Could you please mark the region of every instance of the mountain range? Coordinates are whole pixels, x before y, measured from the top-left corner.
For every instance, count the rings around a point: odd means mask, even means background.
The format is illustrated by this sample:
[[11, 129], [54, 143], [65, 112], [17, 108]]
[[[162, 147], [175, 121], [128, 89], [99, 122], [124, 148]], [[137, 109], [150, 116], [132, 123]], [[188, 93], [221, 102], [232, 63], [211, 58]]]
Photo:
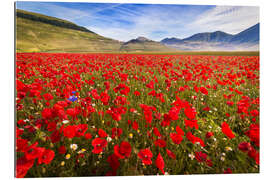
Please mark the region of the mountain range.
[[102, 36], [84, 27], [79, 26], [69, 21], [40, 14], [17, 9], [16, 12], [16, 52], [166, 52], [189, 51], [259, 51], [259, 23], [239, 33], [234, 35], [219, 31], [213, 32], [199, 33], [183, 39], [173, 37], [164, 39], [159, 42], [151, 40], [145, 37], [140, 37], [123, 42]]
[[209, 32], [195, 34], [189, 37], [182, 39], [174, 38], [176, 37], [170, 38], [166, 38], [160, 41], [163, 44], [180, 50], [193, 51], [198, 51], [221, 50], [225, 51], [244, 50], [259, 50], [259, 28], [260, 24], [258, 22], [257, 24], [249, 28], [234, 35], [226, 33], [221, 31]]
[[144, 37], [141, 36], [135, 39], [131, 39], [131, 40], [126, 42], [121, 45], [120, 50], [121, 51], [129, 52], [131, 51], [135, 52], [146, 51], [151, 51], [164, 52], [168, 52], [177, 51], [176, 49], [166, 46], [159, 42], [148, 39]]

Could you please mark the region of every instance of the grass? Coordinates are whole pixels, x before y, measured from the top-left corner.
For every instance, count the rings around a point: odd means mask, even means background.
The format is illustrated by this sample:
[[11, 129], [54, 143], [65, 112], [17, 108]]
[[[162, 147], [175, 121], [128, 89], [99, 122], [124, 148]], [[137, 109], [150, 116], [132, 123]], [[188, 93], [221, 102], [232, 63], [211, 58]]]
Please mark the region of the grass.
[[[106, 52], [98, 51], [94, 52], [80, 51], [74, 51], [74, 53], [80, 53], [93, 54], [91, 53], [100, 54], [127, 54], [146, 55], [199, 55], [218, 56], [259, 56], [261, 52], [257, 51], [162, 51], [164, 52], [158, 51], [132, 51], [128, 52], [124, 51], [110, 51]], [[58, 51], [53, 51], [56, 52], [60, 52]]]
[[120, 42], [107, 38], [98, 35], [94, 33], [89, 32], [85, 32], [59, 27], [52, 25], [40, 22], [17, 17], [16, 22], [16, 51], [19, 52], [78, 52], [82, 52], [109, 51], [117, 51], [120, 47]]

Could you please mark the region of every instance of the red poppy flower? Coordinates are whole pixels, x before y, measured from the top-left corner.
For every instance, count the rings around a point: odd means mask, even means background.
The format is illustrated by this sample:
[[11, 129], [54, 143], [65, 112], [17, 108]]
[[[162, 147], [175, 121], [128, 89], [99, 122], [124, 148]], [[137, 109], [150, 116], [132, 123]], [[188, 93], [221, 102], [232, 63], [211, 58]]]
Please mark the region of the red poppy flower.
[[235, 103], [234, 102], [230, 101], [227, 101], [227, 105], [231, 106]]
[[43, 95], [44, 99], [48, 101], [53, 99], [53, 96], [49, 93], [47, 93]]
[[53, 159], [55, 155], [54, 151], [50, 150], [51, 149], [47, 149], [41, 154], [43, 155], [39, 156], [38, 160], [38, 164], [43, 164], [41, 163], [48, 164], [53, 160]]
[[159, 132], [158, 128], [154, 127], [153, 131], [154, 135], [158, 136], [156, 137], [161, 137], [161, 133]]
[[200, 162], [206, 161], [207, 157], [207, 154], [204, 153], [200, 151], [201, 152], [195, 152], [195, 157], [199, 163]]
[[150, 81], [147, 85], [146, 83], [146, 87], [151, 88], [149, 89], [154, 89], [154, 81]]
[[165, 174], [164, 169], [164, 161], [160, 153], [159, 153], [156, 160], [156, 165], [159, 170], [164, 174]]
[[18, 152], [22, 152], [25, 151], [25, 150], [28, 146], [28, 141], [24, 139], [16, 139], [16, 149]]
[[131, 144], [130, 146], [129, 142], [124, 141], [120, 144], [120, 148], [119, 145], [115, 145], [114, 147], [114, 151], [115, 155], [121, 159], [125, 158], [129, 158], [129, 157], [131, 153]]
[[119, 138], [123, 132], [124, 131], [120, 128], [114, 128], [116, 127], [112, 128], [112, 133], [111, 137], [114, 139], [116, 137], [118, 137]]
[[213, 165], [212, 161], [209, 159], [208, 160], [207, 158], [206, 163], [209, 167], [212, 167]]
[[196, 137], [190, 132], [189, 132], [187, 133], [186, 134], [187, 139], [193, 143], [194, 145], [197, 141], [203, 148], [205, 145], [203, 141], [203, 140], [198, 137]]
[[138, 91], [134, 91], [134, 95], [136, 96], [140, 96], [141, 93]]
[[116, 106], [118, 106], [122, 105], [122, 106], [126, 104], [127, 103], [127, 99], [126, 98], [121, 96], [117, 96], [113, 102]]
[[18, 129], [20, 128], [16, 127], [16, 138], [18, 138], [23, 134], [24, 130], [22, 129]]
[[65, 146], [61, 145], [63, 146], [61, 146], [58, 148], [58, 152], [61, 154], [65, 154], [66, 153], [66, 149]]
[[206, 95], [208, 95], [208, 90], [206, 88], [202, 87], [200, 87], [201, 94], [202, 93]]
[[35, 143], [31, 145], [26, 149], [25, 154], [26, 159], [29, 160], [35, 159], [42, 155], [45, 150], [45, 148], [37, 147], [37, 143]]
[[108, 105], [110, 98], [110, 97], [107, 93], [103, 92], [100, 94], [101, 98], [100, 97], [101, 102], [105, 105]]
[[170, 136], [172, 140], [175, 144], [180, 144], [182, 140], [183, 140], [182, 135], [181, 135], [177, 133], [170, 133]]
[[206, 138], [209, 138], [213, 136], [215, 134], [212, 132], [207, 132], [206, 134]]
[[26, 175], [28, 171], [33, 165], [35, 161], [34, 159], [29, 160], [25, 158], [25, 156], [18, 158], [16, 162], [16, 178], [22, 178]]
[[207, 107], [205, 107], [204, 106], [203, 111], [210, 111], [210, 109], [207, 105]]
[[102, 129], [99, 129], [98, 132], [99, 137], [102, 138], [106, 138], [107, 137], [107, 133]]
[[80, 124], [75, 126], [76, 131], [76, 135], [74, 136], [78, 137], [83, 136], [86, 131], [87, 131], [88, 127], [88, 125], [86, 124]]
[[222, 130], [222, 131], [225, 135], [231, 139], [235, 137], [235, 136], [231, 130], [229, 126], [226, 122], [223, 122], [221, 126]]
[[229, 168], [228, 168], [224, 170], [224, 174], [231, 174], [232, 172], [233, 171]]
[[158, 146], [162, 148], [166, 147], [166, 141], [165, 141], [161, 139], [158, 139], [154, 142], [155, 146]]
[[138, 126], [139, 128], [137, 121], [136, 123], [136, 119], [132, 124], [132, 128], [135, 130], [138, 130]]
[[114, 154], [113, 154], [109, 156], [107, 160], [107, 161], [110, 165], [113, 170], [115, 171], [119, 168], [120, 164], [118, 159], [120, 159]]
[[64, 128], [63, 132], [64, 136], [68, 138], [72, 138], [75, 137], [76, 133], [76, 126], [68, 125], [68, 126]]
[[84, 139], [88, 139], [87, 140], [92, 138], [92, 135], [89, 133], [85, 133], [84, 137], [86, 138]]
[[198, 127], [197, 120], [193, 119], [195, 120], [190, 120], [184, 119], [186, 128], [188, 127], [192, 128], [195, 127], [193, 128], [198, 129]]
[[178, 119], [180, 110], [181, 110], [179, 107], [175, 106], [171, 108], [169, 112], [169, 115], [172, 121], [173, 120], [174, 121]]
[[161, 126], [166, 127], [164, 126], [169, 126], [171, 122], [171, 119], [169, 115], [168, 114], [164, 114], [163, 119], [162, 123], [161, 121]]
[[255, 117], [258, 116], [259, 116], [259, 111], [255, 109], [251, 111], [250, 110], [250, 114]]
[[241, 142], [238, 146], [239, 150], [244, 151], [242, 152], [247, 152], [251, 150], [252, 148], [251, 144], [247, 142]]
[[47, 126], [47, 130], [50, 131], [54, 131], [56, 128], [56, 123], [54, 122], [48, 122]]
[[151, 165], [152, 164], [152, 160], [151, 159], [153, 155], [151, 151], [148, 149], [144, 149], [140, 150], [140, 152], [138, 153], [138, 157], [141, 159], [142, 159], [143, 164], [147, 165]]
[[176, 155], [171, 151], [168, 149], [166, 149], [166, 151], [169, 157], [173, 159], [176, 159]]
[[71, 108], [67, 109], [66, 113], [73, 118], [75, 118], [77, 116], [78, 112], [76, 108]]
[[178, 134], [183, 136], [184, 135], [184, 131], [178, 126], [176, 126], [176, 131]]
[[248, 156], [253, 159], [255, 160], [256, 164], [260, 165], [258, 164], [260, 164], [259, 159], [259, 152], [257, 152], [252, 146], [251, 150], [248, 151]]
[[152, 110], [156, 110], [155, 107], [146, 105], [144, 104], [140, 104], [141, 109], [142, 108], [146, 122], [149, 123], [151, 123], [153, 118], [152, 114]]
[[45, 119], [50, 119], [51, 118], [53, 114], [52, 109], [48, 108], [44, 108], [46, 109], [43, 109], [42, 113], [42, 117]]
[[101, 153], [106, 146], [107, 145], [107, 141], [104, 139], [99, 138], [95, 138], [92, 142], [92, 146], [95, 148], [91, 151], [96, 154], [97, 154]]
[[256, 146], [260, 147], [259, 146], [259, 136], [260, 134], [259, 129], [259, 125], [257, 124], [251, 124], [248, 131], [244, 133], [250, 138], [250, 141], [254, 142]]
[[145, 117], [146, 122], [151, 123], [153, 118], [152, 115], [152, 111], [148, 110], [147, 110], [143, 112]]
[[56, 143], [56, 142], [60, 141], [61, 136], [60, 135], [60, 134], [58, 130], [56, 130], [51, 134], [50, 138], [52, 142], [52, 143]]
[[105, 82], [104, 83], [104, 84], [107, 90], [110, 89], [110, 83], [111, 82], [107, 81]]
[[185, 108], [184, 112], [186, 116], [190, 119], [194, 119], [196, 116], [196, 112], [195, 108], [192, 108], [189, 107]]

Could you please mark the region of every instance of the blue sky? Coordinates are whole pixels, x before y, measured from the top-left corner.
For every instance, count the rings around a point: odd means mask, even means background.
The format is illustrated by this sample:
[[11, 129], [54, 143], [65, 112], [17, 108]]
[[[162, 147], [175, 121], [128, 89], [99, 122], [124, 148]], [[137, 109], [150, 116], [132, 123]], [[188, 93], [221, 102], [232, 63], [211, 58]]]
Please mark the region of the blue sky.
[[20, 1], [16, 3], [16, 8], [39, 13], [71, 21], [103, 36], [123, 41], [127, 41], [136, 37], [143, 36], [158, 41], [164, 38], [169, 37], [185, 38], [196, 33], [205, 32], [213, 32], [219, 30], [229, 33], [235, 34], [259, 22], [259, 8], [250, 6], [218, 6], [196, 5], [191, 5], [137, 4], [98, 3], [81, 3], [59, 2], [24, 2]]

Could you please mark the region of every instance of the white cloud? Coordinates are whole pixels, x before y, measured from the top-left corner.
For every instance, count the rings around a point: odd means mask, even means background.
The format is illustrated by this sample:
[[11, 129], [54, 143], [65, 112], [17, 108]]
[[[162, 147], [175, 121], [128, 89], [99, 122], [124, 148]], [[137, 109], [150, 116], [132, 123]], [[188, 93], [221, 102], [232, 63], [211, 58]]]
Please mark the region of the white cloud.
[[188, 25], [188, 28], [193, 29], [197, 29], [201, 31], [202, 32], [206, 31], [210, 32], [218, 30], [233, 34], [239, 33], [241, 31], [246, 29], [259, 22], [259, 9], [260, 8], [256, 7], [224, 6], [216, 6], [216, 7], [207, 11], [199, 16], [195, 21]]
[[[113, 23], [108, 27], [106, 29], [95, 26], [89, 26], [88, 28], [102, 35], [116, 39], [126, 41], [139, 36], [145, 36], [154, 40], [160, 40], [166, 37], [170, 37], [185, 38], [196, 33], [205, 32], [212, 32], [218, 30], [233, 34], [238, 33], [246, 29], [259, 22], [259, 7], [227, 6], [215, 6], [206, 11], [200, 11], [200, 9], [195, 11], [191, 10], [184, 13], [164, 7], [160, 6], [159, 8], [142, 8], [140, 15], [129, 8], [124, 15], [117, 18], [126, 18], [135, 25], [124, 27], [116, 23]], [[163, 31], [168, 33], [162, 37], [152, 33], [157, 31]], [[121, 9], [119, 7], [114, 9], [115, 10]]]

